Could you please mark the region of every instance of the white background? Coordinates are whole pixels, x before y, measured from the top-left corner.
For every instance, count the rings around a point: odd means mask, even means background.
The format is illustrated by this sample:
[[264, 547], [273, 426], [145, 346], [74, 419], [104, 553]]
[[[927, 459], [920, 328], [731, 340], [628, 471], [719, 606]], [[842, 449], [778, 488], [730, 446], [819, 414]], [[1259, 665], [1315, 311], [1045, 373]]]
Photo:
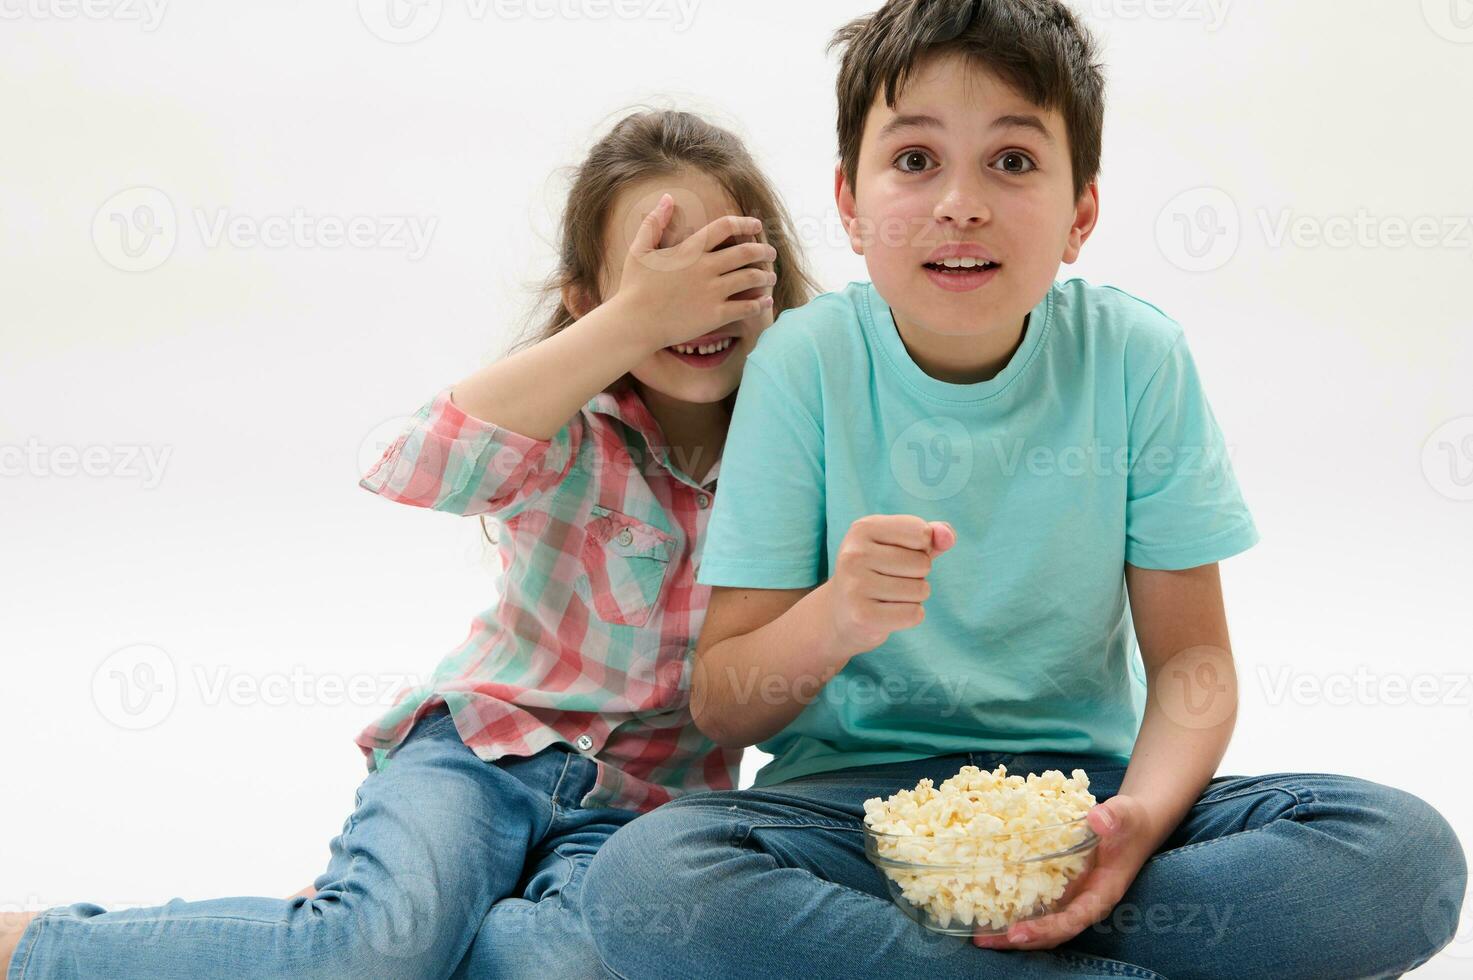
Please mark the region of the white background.
[[[358, 488], [357, 478], [409, 411], [498, 352], [523, 324], [531, 283], [547, 272], [564, 168], [624, 109], [645, 101], [706, 111], [744, 135], [787, 198], [826, 289], [866, 276], [838, 234], [832, 199], [834, 62], [822, 53], [830, 32], [872, 2], [638, 1], [634, 20], [605, 8], [444, 0], [396, 33], [378, 2], [133, 5], [101, 0], [84, 12], [66, 0], [2, 0], [0, 32], [0, 332], [0, 592], [5, 793], [0, 809], [0, 907], [38, 907], [84, 900], [106, 905], [294, 891], [320, 872], [365, 770], [353, 737], [405, 679], [426, 675], [492, 601], [494, 555], [480, 551], [478, 522], [392, 505]], [[1223, 568], [1244, 708], [1223, 772], [1332, 771], [1389, 783], [1425, 796], [1473, 843], [1465, 748], [1473, 731], [1469, 594], [1473, 572], [1473, 368], [1466, 289], [1473, 268], [1466, 94], [1473, 82], [1473, 13], [1465, 0], [1298, 0], [1294, 3], [1080, 2], [1104, 43], [1111, 83], [1099, 228], [1078, 265], [1060, 270], [1146, 297], [1184, 324], [1264, 541]], [[298, 213], [311, 221], [409, 218], [433, 232], [422, 255], [392, 241], [329, 248], [321, 236], [275, 245], [211, 237], [222, 216], [252, 230]], [[124, 712], [115, 676], [136, 643], [158, 648], [177, 687], [151, 702], [155, 719]], [[175, 237], [130, 260], [115, 218], [147, 218], [143, 203]], [[1462, 977], [1473, 967], [1473, 923], [1467, 910], [1460, 940], [1417, 976]], [[66, 452], [92, 448], [105, 475], [76, 474]], [[1392, 684], [1421, 684], [1431, 703], [1400, 703]], [[1431, 219], [1431, 241], [1401, 242], [1414, 220]], [[125, 456], [166, 453], [160, 475]]]

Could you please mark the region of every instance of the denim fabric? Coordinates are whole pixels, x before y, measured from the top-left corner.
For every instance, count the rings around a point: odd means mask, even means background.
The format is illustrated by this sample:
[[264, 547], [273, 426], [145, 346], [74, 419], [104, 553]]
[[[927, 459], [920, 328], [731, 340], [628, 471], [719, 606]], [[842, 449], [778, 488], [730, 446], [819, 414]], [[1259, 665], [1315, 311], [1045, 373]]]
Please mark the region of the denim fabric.
[[11, 978], [146, 980], [213, 978], [364, 978], [419, 980], [438, 977], [605, 977], [576, 908], [577, 887], [591, 855], [616, 829], [638, 816], [633, 810], [581, 809], [578, 804], [595, 784], [594, 761], [557, 745], [528, 756], [484, 762], [464, 745], [444, 708], [422, 718], [383, 771], [371, 773], [358, 789], [355, 809], [331, 845], [329, 867], [314, 883], [317, 894], [312, 899], [231, 898], [111, 912], [87, 903], [49, 910], [31, 923], [11, 961]]
[[[807, 980], [859, 977], [989, 978], [1166, 977], [1272, 977], [1276, 980], [1396, 977], [1433, 957], [1456, 933], [1466, 879], [1464, 853], [1448, 822], [1423, 800], [1397, 789], [1341, 775], [1289, 773], [1217, 777], [1138, 876], [1111, 916], [1052, 951], [987, 950], [964, 939], [927, 933], [889, 900], [882, 875], [864, 857], [862, 802], [930, 778], [938, 783], [968, 763], [990, 769], [1003, 762], [1011, 774], [1084, 768], [1100, 801], [1117, 793], [1125, 770], [1090, 757], [1037, 753], [1016, 755], [958, 754], [919, 761], [831, 771], [754, 790], [709, 792], [678, 799], [617, 832], [592, 861], [584, 881], [583, 903], [601, 959], [615, 976], [629, 980], [801, 977]], [[626, 909], [644, 917], [646, 928], [630, 930], [620, 923]]]

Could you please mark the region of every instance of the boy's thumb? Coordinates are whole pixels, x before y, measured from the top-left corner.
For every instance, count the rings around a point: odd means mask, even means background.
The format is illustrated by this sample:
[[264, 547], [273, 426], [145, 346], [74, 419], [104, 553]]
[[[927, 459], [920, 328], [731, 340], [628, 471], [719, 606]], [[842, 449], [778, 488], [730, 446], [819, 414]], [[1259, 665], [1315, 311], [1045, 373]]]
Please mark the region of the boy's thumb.
[[957, 539], [957, 535], [954, 529], [949, 523], [932, 521], [929, 525], [931, 529], [932, 537], [931, 554], [935, 555], [945, 552], [955, 545]]

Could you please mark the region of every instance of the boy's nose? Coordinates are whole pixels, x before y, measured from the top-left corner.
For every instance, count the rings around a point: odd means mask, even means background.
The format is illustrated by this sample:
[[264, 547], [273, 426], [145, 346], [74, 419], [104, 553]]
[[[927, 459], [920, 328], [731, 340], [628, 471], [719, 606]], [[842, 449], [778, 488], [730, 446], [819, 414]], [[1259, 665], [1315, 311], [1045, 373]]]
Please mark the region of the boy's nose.
[[979, 181], [968, 177], [955, 178], [947, 184], [941, 198], [937, 201], [933, 214], [937, 222], [954, 223], [964, 227], [982, 224], [991, 219], [990, 209], [985, 202]]

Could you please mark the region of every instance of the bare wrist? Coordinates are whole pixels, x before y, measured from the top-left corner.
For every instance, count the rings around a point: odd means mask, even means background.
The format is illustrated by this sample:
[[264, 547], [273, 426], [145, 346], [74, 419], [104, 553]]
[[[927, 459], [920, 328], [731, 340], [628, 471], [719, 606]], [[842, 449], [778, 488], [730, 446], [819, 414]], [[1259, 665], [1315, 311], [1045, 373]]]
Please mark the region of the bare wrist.
[[833, 595], [831, 585], [833, 580], [829, 579], [814, 589], [805, 600], [812, 603], [820, 645], [821, 656], [824, 664], [832, 666], [834, 674], [840, 672], [852, 658], [865, 651], [845, 644], [837, 631], [833, 627], [834, 618], [832, 610]]
[[623, 293], [617, 293], [600, 306], [611, 327], [620, 337], [628, 339], [636, 348], [641, 360], [659, 351], [666, 345], [657, 322], [645, 311], [641, 310]]

